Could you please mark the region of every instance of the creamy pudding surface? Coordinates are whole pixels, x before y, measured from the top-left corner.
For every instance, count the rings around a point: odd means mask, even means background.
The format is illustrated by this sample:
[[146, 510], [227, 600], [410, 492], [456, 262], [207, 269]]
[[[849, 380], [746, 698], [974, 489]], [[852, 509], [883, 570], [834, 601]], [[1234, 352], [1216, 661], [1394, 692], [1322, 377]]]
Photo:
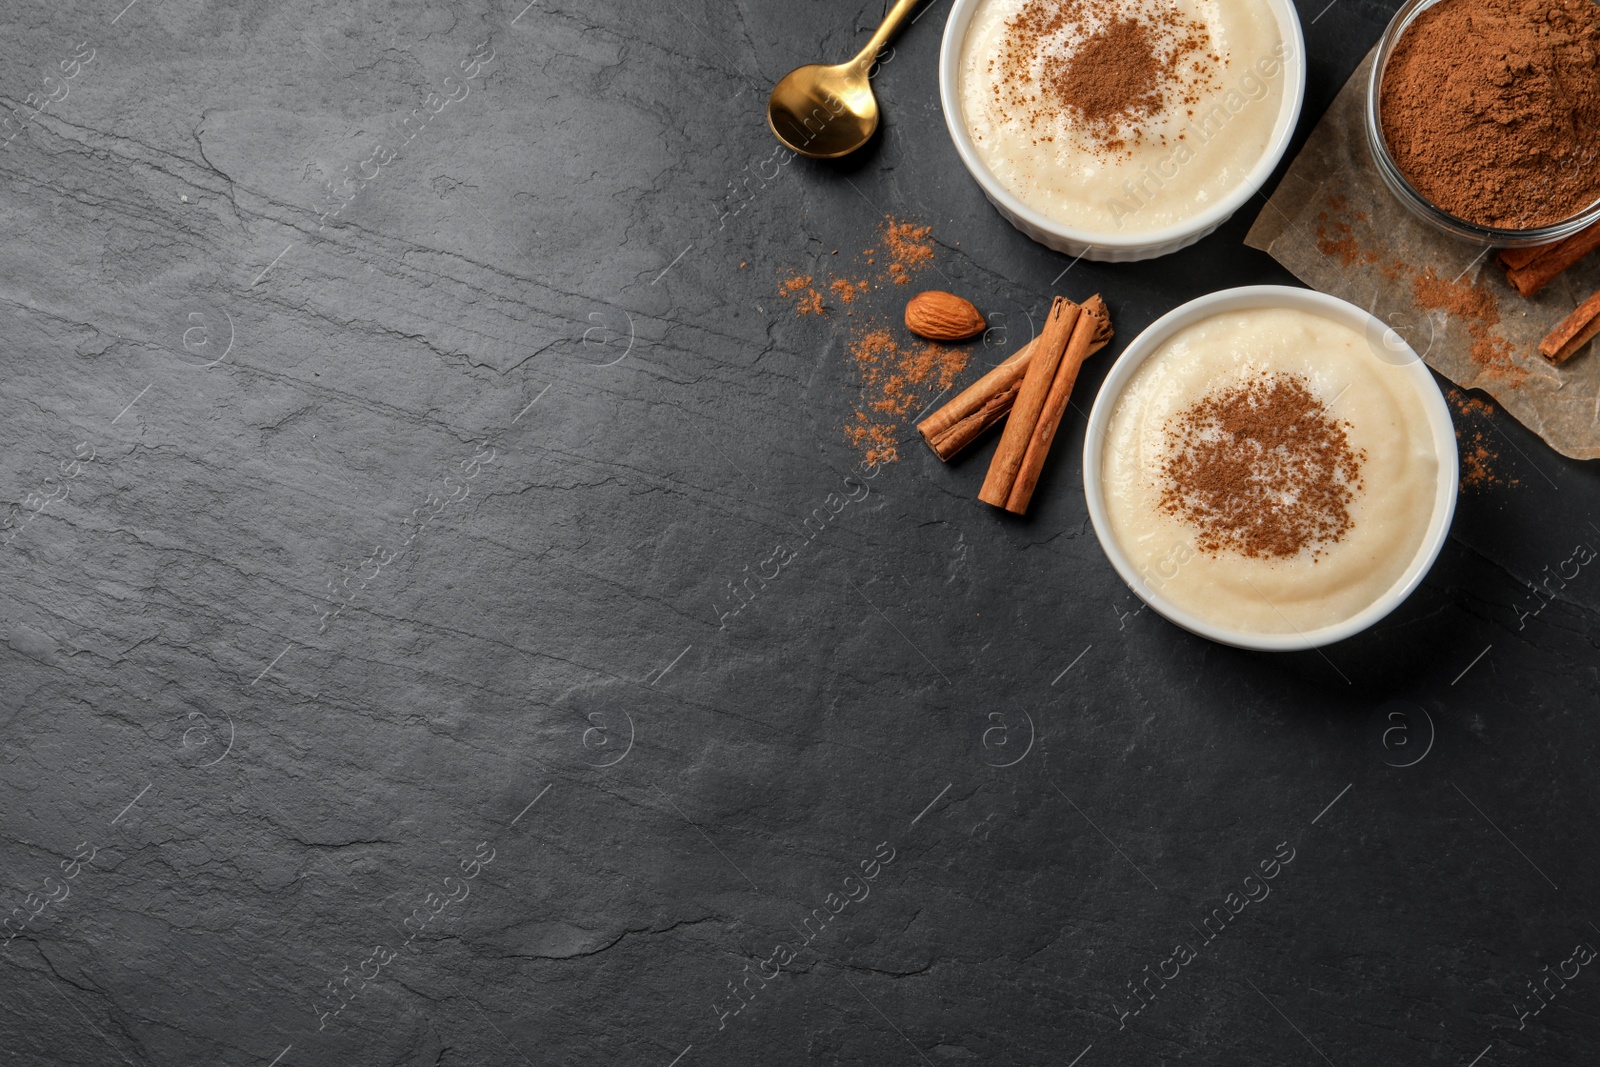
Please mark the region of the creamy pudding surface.
[[1175, 225], [1209, 208], [1238, 186], [1266, 151], [1283, 102], [1287, 50], [1273, 11], [1261, 0], [982, 0], [962, 43], [959, 94], [965, 123], [980, 158], [1002, 185], [1029, 207], [1058, 222], [1096, 232], [1139, 234]]
[[1111, 531], [1148, 591], [1215, 625], [1258, 634], [1305, 633], [1342, 622], [1374, 603], [1395, 584], [1414, 559], [1433, 517], [1440, 463], [1422, 396], [1407, 370], [1378, 358], [1361, 333], [1329, 318], [1296, 309], [1270, 308], [1221, 313], [1178, 331], [1149, 356], [1123, 390], [1108, 421], [1102, 467], [1103, 494]]

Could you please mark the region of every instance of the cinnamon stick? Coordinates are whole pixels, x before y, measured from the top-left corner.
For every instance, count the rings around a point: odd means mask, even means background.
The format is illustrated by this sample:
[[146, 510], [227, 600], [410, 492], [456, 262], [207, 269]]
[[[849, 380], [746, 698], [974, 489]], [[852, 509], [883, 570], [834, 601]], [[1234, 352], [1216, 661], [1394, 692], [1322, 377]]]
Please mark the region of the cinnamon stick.
[[943, 460], [948, 460], [979, 435], [983, 429], [1005, 415], [1010, 409], [1037, 344], [1037, 337], [985, 374], [940, 408], [918, 423], [917, 429], [930, 448]]
[[1078, 305], [1058, 296], [1053, 303], [1042, 332], [1036, 341], [1037, 349], [1029, 362], [1000, 441], [978, 496], [981, 501], [1002, 508], [1006, 506], [1018, 472], [1061, 360], [1081, 312]]
[[1025, 514], [1082, 364], [1091, 352], [1098, 319], [1109, 320], [1103, 300], [1097, 293], [1085, 303], [1058, 366], [1049, 391], [1030, 439], [1004, 509], [1019, 515]]
[[[1035, 338], [917, 425], [926, 444], [944, 461], [948, 461], [1011, 410], [1027, 368], [1037, 346]], [[1103, 310], [1096, 318], [1096, 328], [1089, 350], [1090, 355], [1107, 345], [1112, 337], [1112, 329], [1102, 301], [1097, 306]]]
[[1596, 292], [1587, 299], [1540, 342], [1539, 351], [1552, 363], [1558, 365], [1570, 358], [1600, 332], [1600, 292]]
[[1496, 259], [1502, 267], [1508, 271], [1524, 268], [1560, 242], [1550, 244], [1538, 245], [1520, 248], [1501, 249], [1496, 254]]
[[1596, 223], [1553, 245], [1545, 246], [1543, 252], [1523, 266], [1507, 270], [1507, 280], [1523, 297], [1531, 297], [1561, 273], [1600, 246], [1600, 223]]

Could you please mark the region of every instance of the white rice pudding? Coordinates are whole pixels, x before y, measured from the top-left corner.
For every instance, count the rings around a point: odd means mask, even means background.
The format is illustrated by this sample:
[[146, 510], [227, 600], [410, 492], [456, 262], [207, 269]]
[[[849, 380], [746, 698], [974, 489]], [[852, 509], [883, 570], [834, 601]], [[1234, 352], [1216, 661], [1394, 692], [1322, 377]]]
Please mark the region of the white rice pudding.
[[1118, 397], [1107, 427], [1102, 469], [1103, 494], [1111, 531], [1146, 587], [1179, 608], [1215, 625], [1256, 634], [1304, 633], [1340, 623], [1371, 605], [1393, 586], [1414, 559], [1432, 519], [1440, 463], [1423, 400], [1407, 369], [1381, 360], [1360, 332], [1331, 319], [1296, 309], [1268, 308], [1221, 313], [1178, 331], [1146, 359]]
[[1177, 225], [1209, 208], [1237, 188], [1266, 152], [1282, 107], [1288, 49], [1273, 10], [1261, 0], [984, 0], [973, 17], [962, 45], [959, 94], [964, 120], [980, 158], [1002, 185], [1029, 207], [1060, 223], [1096, 233], [1144, 233]]

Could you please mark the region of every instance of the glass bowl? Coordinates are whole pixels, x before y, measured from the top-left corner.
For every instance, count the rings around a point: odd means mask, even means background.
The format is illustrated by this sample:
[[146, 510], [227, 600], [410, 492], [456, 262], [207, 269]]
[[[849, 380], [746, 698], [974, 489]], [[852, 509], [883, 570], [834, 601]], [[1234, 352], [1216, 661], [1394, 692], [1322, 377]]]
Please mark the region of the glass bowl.
[[1401, 37], [1418, 15], [1441, 0], [1408, 0], [1394, 15], [1384, 34], [1370, 74], [1365, 111], [1365, 125], [1369, 149], [1385, 185], [1410, 213], [1440, 231], [1481, 246], [1524, 247], [1551, 243], [1569, 236], [1600, 220], [1600, 200], [1566, 220], [1540, 227], [1525, 229], [1511, 229], [1486, 226], [1459, 218], [1434, 204], [1411, 184], [1394, 160], [1384, 139], [1381, 110], [1382, 84], [1387, 65]]

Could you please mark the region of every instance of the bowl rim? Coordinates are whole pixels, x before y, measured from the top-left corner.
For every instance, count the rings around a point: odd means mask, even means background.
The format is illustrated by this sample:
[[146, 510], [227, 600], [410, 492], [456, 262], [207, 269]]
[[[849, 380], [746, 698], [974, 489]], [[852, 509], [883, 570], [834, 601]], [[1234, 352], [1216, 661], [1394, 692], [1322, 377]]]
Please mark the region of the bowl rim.
[[959, 92], [961, 46], [973, 16], [983, 0], [954, 0], [941, 37], [938, 78], [941, 103], [948, 130], [961, 161], [992, 202], [1033, 228], [1069, 242], [1114, 251], [1136, 251], [1167, 244], [1219, 226], [1265, 185], [1281, 162], [1299, 124], [1306, 84], [1305, 43], [1300, 21], [1293, 0], [1263, 0], [1278, 20], [1281, 37], [1291, 48], [1281, 59], [1286, 75], [1293, 75], [1293, 87], [1288, 85], [1268, 145], [1256, 163], [1231, 190], [1203, 212], [1162, 229], [1130, 234], [1083, 229], [1055, 220], [1024, 203], [1000, 182], [978, 156], [965, 123]]
[[[1303, 651], [1332, 644], [1366, 630], [1392, 612], [1419, 586], [1447, 541], [1455, 509], [1459, 478], [1459, 460], [1453, 420], [1440, 388], [1420, 356], [1383, 321], [1352, 303], [1314, 290], [1288, 286], [1258, 285], [1217, 291], [1191, 300], [1162, 316], [1140, 333], [1119, 356], [1098, 392], [1087, 421], [1083, 460], [1083, 484], [1091, 521], [1102, 550], [1133, 593], [1174, 624], [1200, 636], [1225, 645], [1260, 651]], [[1390, 351], [1411, 356], [1401, 367], [1411, 376], [1427, 415], [1440, 466], [1429, 524], [1410, 564], [1381, 596], [1345, 620], [1318, 629], [1287, 634], [1267, 634], [1217, 625], [1172, 604], [1142, 581], [1111, 530], [1103, 495], [1102, 472], [1106, 428], [1124, 389], [1149, 356], [1178, 331], [1217, 314], [1259, 308], [1288, 308], [1311, 312], [1355, 328], [1369, 338], [1378, 329]]]
[[1407, 0], [1392, 17], [1381, 38], [1366, 80], [1366, 98], [1363, 102], [1363, 117], [1368, 148], [1380, 177], [1391, 192], [1412, 214], [1436, 229], [1463, 240], [1493, 247], [1527, 247], [1559, 241], [1580, 231], [1600, 220], [1600, 198], [1568, 218], [1539, 227], [1519, 229], [1488, 226], [1462, 218], [1439, 206], [1417, 189], [1400, 167], [1389, 147], [1382, 127], [1382, 81], [1393, 52], [1406, 31], [1422, 13], [1445, 0]]

